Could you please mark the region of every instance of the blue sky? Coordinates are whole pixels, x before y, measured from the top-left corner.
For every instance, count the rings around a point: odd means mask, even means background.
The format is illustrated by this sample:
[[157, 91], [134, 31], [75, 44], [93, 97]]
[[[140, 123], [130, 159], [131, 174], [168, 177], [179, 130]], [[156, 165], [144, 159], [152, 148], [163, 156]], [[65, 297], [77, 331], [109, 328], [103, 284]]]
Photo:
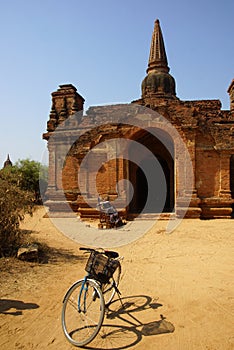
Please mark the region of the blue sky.
[[197, 0], [192, 2], [185, 0], [120, 0], [116, 1], [108, 0], [64, 0], [0, 0], [0, 41], [1, 45], [0, 64], [0, 75], [1, 79], [0, 90], [0, 168], [9, 153], [13, 162], [27, 157], [41, 162], [47, 143], [40, 137], [45, 130], [51, 105], [51, 92], [56, 91], [59, 84], [72, 83], [77, 87], [78, 91], [85, 99], [85, 108], [95, 105], [103, 105], [111, 103], [127, 103], [141, 96], [141, 83], [146, 73], [152, 32], [155, 19], [159, 18], [164, 38], [171, 73], [176, 80], [177, 95], [181, 100], [214, 99], [221, 100], [223, 109], [229, 109], [229, 99], [227, 90], [234, 76], [234, 43], [233, 39], [234, 27], [233, 15], [234, 11], [234, 0]]

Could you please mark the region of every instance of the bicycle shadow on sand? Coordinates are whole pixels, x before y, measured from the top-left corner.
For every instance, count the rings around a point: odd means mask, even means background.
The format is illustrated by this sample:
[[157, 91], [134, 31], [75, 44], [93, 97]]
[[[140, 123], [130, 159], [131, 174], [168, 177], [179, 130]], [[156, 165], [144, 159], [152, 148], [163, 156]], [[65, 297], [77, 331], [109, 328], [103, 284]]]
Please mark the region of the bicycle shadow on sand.
[[[140, 342], [144, 336], [151, 336], [169, 333], [173, 333], [175, 329], [174, 325], [170, 322], [160, 313], [160, 319], [154, 320], [154, 312], [151, 322], [142, 322], [141, 319], [145, 318], [150, 319], [150, 313], [152, 316], [152, 310], [156, 310], [164, 305], [153, 301], [150, 296], [142, 295], [138, 295], [136, 296], [131, 296], [118, 299], [111, 303], [107, 310], [106, 318], [98, 335], [90, 345], [85, 347], [86, 349], [113, 350], [118, 350], [131, 348]], [[147, 310], [150, 311], [146, 315]]]

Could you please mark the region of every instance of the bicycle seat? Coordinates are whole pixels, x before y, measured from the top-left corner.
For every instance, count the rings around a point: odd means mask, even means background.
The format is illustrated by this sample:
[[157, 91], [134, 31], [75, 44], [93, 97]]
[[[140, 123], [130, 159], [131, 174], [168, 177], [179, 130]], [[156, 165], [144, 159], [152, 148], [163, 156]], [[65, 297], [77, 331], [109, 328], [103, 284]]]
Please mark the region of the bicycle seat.
[[109, 257], [110, 258], [115, 258], [119, 257], [119, 256], [118, 252], [112, 251], [105, 251], [105, 255]]

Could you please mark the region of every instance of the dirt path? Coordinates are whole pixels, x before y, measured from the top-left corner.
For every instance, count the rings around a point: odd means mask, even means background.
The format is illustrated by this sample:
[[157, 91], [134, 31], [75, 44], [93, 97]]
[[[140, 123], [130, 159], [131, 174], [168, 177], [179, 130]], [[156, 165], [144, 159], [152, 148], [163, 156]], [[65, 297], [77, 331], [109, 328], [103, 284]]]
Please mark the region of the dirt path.
[[[90, 345], [91, 349], [132, 349], [153, 350], [157, 349], [178, 350], [230, 350], [234, 347], [232, 310], [233, 304], [233, 270], [233, 233], [234, 221], [230, 220], [202, 221], [196, 220], [184, 220], [172, 235], [164, 232], [165, 222], [160, 220], [147, 234], [135, 242], [119, 248], [120, 255], [124, 255], [122, 280], [120, 286], [125, 310], [117, 299], [111, 306], [100, 333]], [[7, 262], [9, 272], [5, 271], [3, 264], [0, 280], [0, 349], [4, 350], [21, 349], [60, 350], [75, 349], [66, 340], [62, 332], [60, 318], [63, 295], [70, 284], [84, 275], [84, 257], [79, 252], [79, 245], [61, 234], [51, 223], [49, 219], [43, 217], [44, 212], [43, 208], [36, 212], [33, 218], [27, 218], [23, 228], [34, 230], [34, 237], [50, 245], [52, 254], [48, 264], [23, 263]]]

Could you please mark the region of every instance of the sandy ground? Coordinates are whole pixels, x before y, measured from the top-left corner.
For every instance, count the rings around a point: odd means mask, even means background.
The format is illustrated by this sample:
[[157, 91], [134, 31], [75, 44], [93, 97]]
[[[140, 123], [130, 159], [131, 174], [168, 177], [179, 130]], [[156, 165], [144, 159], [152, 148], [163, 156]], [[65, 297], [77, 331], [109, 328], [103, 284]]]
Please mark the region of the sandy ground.
[[[118, 298], [113, 302], [105, 318], [103, 326], [97, 338], [90, 344], [89, 349], [142, 349], [153, 350], [157, 349], [178, 350], [229, 350], [234, 349], [233, 317], [232, 313], [233, 301], [232, 269], [233, 263], [233, 234], [234, 220], [201, 221], [197, 220], [184, 220], [172, 234], [165, 233], [165, 221], [160, 221], [148, 232], [136, 241], [115, 249], [124, 257], [122, 264], [123, 271], [120, 286], [124, 310]], [[0, 349], [5, 350], [18, 349], [63, 350], [74, 349], [64, 337], [61, 326], [61, 310], [63, 296], [70, 285], [84, 275], [85, 258], [79, 251], [79, 244], [66, 237], [56, 229], [48, 218], [43, 218], [45, 209], [41, 208], [35, 213], [33, 218], [27, 218], [23, 229], [34, 230], [33, 237], [37, 240], [46, 243], [52, 248], [48, 263], [43, 264], [15, 262], [10, 259], [1, 264], [0, 291]]]

